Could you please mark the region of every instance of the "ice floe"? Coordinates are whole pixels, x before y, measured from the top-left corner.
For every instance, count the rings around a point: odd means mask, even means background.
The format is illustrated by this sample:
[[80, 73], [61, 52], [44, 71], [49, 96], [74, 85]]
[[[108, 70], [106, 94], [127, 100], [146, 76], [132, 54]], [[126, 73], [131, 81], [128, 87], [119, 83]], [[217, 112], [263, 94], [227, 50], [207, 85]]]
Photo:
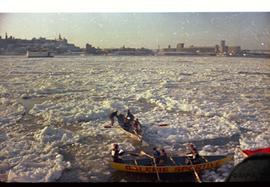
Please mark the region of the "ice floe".
[[[108, 165], [110, 148], [112, 143], [119, 143], [122, 148], [131, 151], [137, 148], [137, 144], [118, 128], [104, 129], [104, 125], [110, 122], [108, 118], [109, 113], [115, 110], [125, 113], [128, 108], [137, 116], [145, 129], [145, 140], [155, 145], [165, 147], [169, 150], [182, 151], [185, 142], [206, 142], [201, 147], [200, 154], [213, 155], [232, 153], [234, 147], [238, 146], [243, 149], [269, 146], [269, 63], [268, 59], [245, 58], [191, 57], [90, 57], [57, 57], [49, 59], [29, 59], [21, 57], [4, 57], [0, 59], [0, 95], [0, 141], [1, 151], [0, 160], [11, 164], [6, 171], [9, 175], [9, 181], [25, 181], [30, 182], [58, 180], [67, 168], [72, 168], [72, 163], [64, 159], [59, 152], [59, 147], [67, 146], [67, 150], [76, 158], [73, 162], [83, 167], [83, 171], [89, 172], [88, 180], [83, 174], [83, 180], [96, 181], [108, 181], [113, 172]], [[205, 172], [204, 177], [205, 181], [222, 181], [232, 167], [231, 163], [216, 170]], [[30, 100], [33, 98], [43, 98], [30, 109], [25, 122], [20, 122], [25, 116], [26, 109], [17, 99]], [[36, 128], [25, 130], [28, 124], [33, 122]], [[219, 139], [231, 141], [216, 143]], [[165, 123], [169, 125], [165, 127], [158, 126]], [[239, 136], [240, 140], [229, 140]]]

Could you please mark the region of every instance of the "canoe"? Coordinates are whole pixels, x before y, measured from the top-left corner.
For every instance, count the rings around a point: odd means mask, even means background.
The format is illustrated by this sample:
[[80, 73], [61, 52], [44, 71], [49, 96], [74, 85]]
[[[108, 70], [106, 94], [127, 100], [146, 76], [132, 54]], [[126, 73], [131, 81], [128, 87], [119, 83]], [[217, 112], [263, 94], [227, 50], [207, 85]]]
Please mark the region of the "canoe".
[[125, 124], [124, 121], [124, 116], [123, 114], [119, 114], [117, 117], [118, 121], [118, 127], [124, 131], [127, 135], [136, 140], [141, 141], [142, 141], [142, 137], [143, 133], [142, 134], [142, 130], [141, 128], [141, 133], [139, 134], [136, 133], [131, 126], [131, 124], [127, 123], [129, 124]]
[[[156, 169], [153, 165], [152, 160], [148, 158], [140, 158], [142, 159], [137, 159], [121, 160], [121, 162], [115, 162], [111, 161], [111, 165], [115, 170], [127, 172], [140, 173], [156, 173]], [[181, 157], [171, 157], [171, 159], [168, 159], [166, 163], [163, 165], [158, 165], [157, 167], [158, 173], [176, 173], [193, 172], [193, 169], [191, 165], [186, 165], [185, 162], [185, 157], [183, 156]], [[198, 171], [216, 168], [232, 160], [233, 160], [233, 155], [221, 156], [222, 155], [218, 156], [204, 156], [208, 162], [206, 162], [198, 164], [193, 164], [193, 168], [194, 167], [196, 171]]]

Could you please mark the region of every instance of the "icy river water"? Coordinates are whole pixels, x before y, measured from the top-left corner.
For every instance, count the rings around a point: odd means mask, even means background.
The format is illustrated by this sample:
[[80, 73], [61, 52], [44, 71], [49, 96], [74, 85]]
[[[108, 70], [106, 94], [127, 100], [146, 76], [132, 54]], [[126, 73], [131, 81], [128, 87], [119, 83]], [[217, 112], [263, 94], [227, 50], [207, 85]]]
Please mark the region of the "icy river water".
[[[114, 170], [109, 166], [111, 143], [119, 143], [123, 149], [136, 152], [142, 149], [150, 152], [153, 146], [162, 147], [172, 153], [183, 153], [186, 149], [186, 145], [191, 142], [195, 144], [202, 155], [217, 155], [234, 154], [235, 160], [219, 168], [202, 172], [202, 181], [224, 181], [235, 164], [242, 159], [237, 148], [247, 149], [270, 146], [270, 59], [215, 57], [162, 57], [92, 56], [62, 56], [51, 58], [27, 58], [23, 56], [0, 56], [0, 174], [6, 174], [6, 181], [13, 182], [49, 182], [53, 181], [64, 182], [95, 182], [154, 181], [156, 177], [122, 173]], [[115, 110], [125, 113], [128, 107], [141, 122], [145, 129], [145, 141], [149, 143], [148, 147], [141, 145], [117, 128], [104, 128], [109, 122], [108, 114]], [[189, 181], [193, 178], [180, 176], [173, 179], [177, 181]], [[170, 124], [165, 127], [159, 127], [163, 123]]]

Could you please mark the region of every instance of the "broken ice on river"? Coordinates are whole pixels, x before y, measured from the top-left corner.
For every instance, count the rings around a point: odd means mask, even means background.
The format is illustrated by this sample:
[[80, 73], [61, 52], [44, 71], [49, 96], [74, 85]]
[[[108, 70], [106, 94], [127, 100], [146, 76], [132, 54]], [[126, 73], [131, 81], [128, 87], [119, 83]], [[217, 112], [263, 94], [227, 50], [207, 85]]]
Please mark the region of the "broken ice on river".
[[[131, 151], [136, 150], [139, 145], [116, 128], [104, 129], [103, 126], [109, 123], [108, 117], [109, 113], [115, 110], [125, 113], [128, 108], [138, 117], [145, 129], [145, 140], [152, 145], [164, 147], [171, 152], [184, 152], [186, 143], [191, 142], [196, 144], [202, 155], [235, 154], [235, 161], [239, 162], [241, 158], [236, 148], [245, 149], [270, 146], [270, 129], [269, 125], [270, 107], [270, 64], [269, 59], [213, 57], [154, 57], [94, 56], [84, 57], [80, 56], [30, 59], [19, 56], [1, 56], [0, 64], [0, 174], [7, 174], [7, 181], [14, 182], [85, 181], [93, 182], [116, 181], [128, 181], [127, 176], [123, 175], [118, 179], [113, 178], [115, 171], [107, 164], [110, 159], [109, 152], [112, 143], [117, 142], [125, 149]], [[202, 176], [203, 181], [223, 181], [235, 164], [232, 162], [215, 170], [204, 171]], [[162, 123], [168, 123], [168, 127], [158, 127]]]

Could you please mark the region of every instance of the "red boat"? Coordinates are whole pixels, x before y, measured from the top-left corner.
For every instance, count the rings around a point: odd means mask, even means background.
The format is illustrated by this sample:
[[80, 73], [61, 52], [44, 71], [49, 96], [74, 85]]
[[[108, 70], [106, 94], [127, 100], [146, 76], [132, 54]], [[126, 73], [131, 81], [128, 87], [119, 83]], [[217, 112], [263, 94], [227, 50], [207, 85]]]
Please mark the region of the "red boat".
[[266, 147], [268, 148], [262, 148], [251, 150], [246, 150], [248, 149], [244, 150], [241, 150], [241, 153], [246, 157], [256, 154], [261, 154], [262, 153], [266, 154], [270, 154], [270, 147]]

